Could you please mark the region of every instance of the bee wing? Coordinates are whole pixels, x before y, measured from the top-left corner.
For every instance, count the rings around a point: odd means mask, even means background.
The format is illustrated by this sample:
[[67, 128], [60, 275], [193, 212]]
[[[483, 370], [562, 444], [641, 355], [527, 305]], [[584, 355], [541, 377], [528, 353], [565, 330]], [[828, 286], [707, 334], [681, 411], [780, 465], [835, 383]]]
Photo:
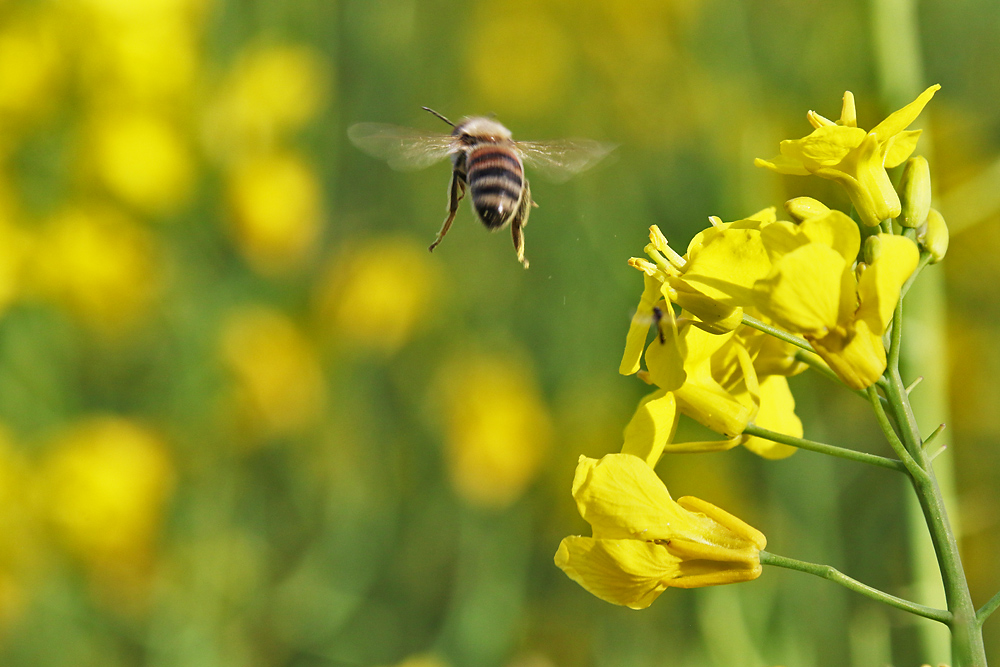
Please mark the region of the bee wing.
[[516, 142], [523, 160], [554, 182], [562, 182], [579, 172], [592, 167], [614, 149], [617, 145], [584, 139], [569, 139], [564, 140], [533, 142]]
[[402, 171], [421, 169], [441, 160], [457, 150], [457, 143], [454, 136], [438, 133], [424, 132], [414, 129], [392, 125], [376, 123], [359, 123], [348, 128], [348, 137], [355, 146], [372, 156], [387, 161], [391, 168]]

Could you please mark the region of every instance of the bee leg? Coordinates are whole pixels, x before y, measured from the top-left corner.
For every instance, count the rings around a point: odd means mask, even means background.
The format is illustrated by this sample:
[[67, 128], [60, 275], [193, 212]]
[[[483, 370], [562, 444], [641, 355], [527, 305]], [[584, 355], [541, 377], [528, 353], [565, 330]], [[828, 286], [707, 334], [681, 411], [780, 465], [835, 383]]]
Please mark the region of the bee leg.
[[529, 262], [524, 255], [524, 236], [523, 229], [527, 223], [531, 208], [533, 204], [530, 193], [530, 188], [527, 181], [525, 180], [524, 190], [519, 207], [512, 220], [511, 227], [514, 247], [517, 254], [517, 259], [523, 265], [526, 270], [529, 266]]
[[457, 213], [460, 201], [464, 198], [466, 190], [466, 186], [464, 177], [458, 170], [453, 171], [449, 192], [449, 213], [440, 230], [435, 240], [429, 247], [429, 251], [433, 251], [441, 242], [449, 230], [452, 223]]

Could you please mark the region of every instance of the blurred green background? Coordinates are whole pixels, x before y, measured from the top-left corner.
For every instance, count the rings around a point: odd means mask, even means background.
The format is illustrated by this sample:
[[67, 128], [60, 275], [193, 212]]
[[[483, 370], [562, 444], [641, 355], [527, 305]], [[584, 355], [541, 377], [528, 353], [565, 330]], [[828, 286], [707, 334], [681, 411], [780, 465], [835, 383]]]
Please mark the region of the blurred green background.
[[[1000, 199], [1000, 75], [1000, 11], [992, 0], [927, 0], [913, 8], [901, 1], [819, 3], [725, 0], [0, 0], [0, 665], [387, 666], [459, 667], [915, 665], [948, 660], [929, 624], [800, 573], [769, 569], [756, 582], [714, 589], [670, 590], [643, 613], [606, 605], [570, 581], [551, 562], [561, 537], [586, 531], [569, 494], [576, 458], [613, 452], [645, 385], [616, 371], [642, 281], [625, 260], [641, 253], [649, 224], [658, 224], [679, 249], [714, 214], [730, 221], [804, 193], [847, 208], [846, 196], [829, 186], [753, 168], [752, 159], [776, 154], [778, 140], [806, 135], [806, 109], [837, 118], [844, 89], [857, 95], [860, 125], [868, 128], [931, 82], [944, 85], [922, 118], [940, 205], [954, 232], [949, 258], [924, 274], [946, 301], [927, 326], [909, 328], [916, 346], [943, 333], [946, 346], [920, 352], [927, 396], [941, 395], [924, 431], [942, 414], [952, 442], [941, 462], [955, 470], [955, 504], [973, 597], [981, 605], [1000, 587]], [[674, 495], [697, 495], [760, 527], [775, 553], [832, 564], [871, 585], [920, 599], [922, 529], [912, 530], [903, 477], [806, 452], [769, 463], [740, 448], [726, 453], [669, 457], [658, 469]], [[349, 145], [346, 127], [373, 120], [441, 131], [423, 104], [451, 117], [494, 112], [521, 140], [584, 136], [621, 145], [611, 159], [564, 185], [532, 180], [537, 209], [526, 231], [527, 272], [517, 264], [508, 234], [488, 235], [464, 204], [451, 232], [433, 255], [425, 251], [444, 217], [448, 166], [400, 175]], [[807, 374], [791, 380], [808, 437], [887, 454], [863, 401]], [[1000, 618], [987, 623], [987, 652], [1000, 660]]]

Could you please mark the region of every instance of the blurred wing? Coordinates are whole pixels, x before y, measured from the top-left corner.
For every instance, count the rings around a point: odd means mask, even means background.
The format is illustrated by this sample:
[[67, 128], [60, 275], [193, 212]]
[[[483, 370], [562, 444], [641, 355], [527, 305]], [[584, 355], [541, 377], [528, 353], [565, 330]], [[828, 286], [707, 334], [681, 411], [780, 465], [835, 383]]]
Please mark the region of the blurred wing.
[[354, 145], [370, 155], [387, 161], [391, 168], [402, 171], [421, 169], [441, 160], [458, 149], [455, 138], [445, 134], [425, 132], [405, 127], [376, 123], [359, 123], [348, 128], [348, 137]]
[[570, 139], [566, 140], [535, 142], [516, 142], [524, 161], [553, 181], [562, 182], [579, 172], [592, 167], [614, 149], [617, 145], [584, 139]]

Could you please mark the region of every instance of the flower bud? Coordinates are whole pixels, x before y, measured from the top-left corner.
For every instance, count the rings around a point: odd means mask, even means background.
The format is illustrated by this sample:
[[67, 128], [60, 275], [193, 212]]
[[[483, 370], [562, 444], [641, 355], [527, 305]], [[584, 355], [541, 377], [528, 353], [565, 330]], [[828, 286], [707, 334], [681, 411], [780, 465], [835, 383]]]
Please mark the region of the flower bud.
[[916, 228], [923, 224], [927, 217], [931, 202], [931, 182], [929, 166], [927, 160], [920, 155], [907, 160], [900, 182], [901, 213], [897, 220], [902, 227]]
[[878, 258], [881, 254], [881, 240], [879, 235], [872, 235], [865, 239], [864, 246], [864, 260], [868, 265], [872, 265]]
[[949, 231], [942, 215], [935, 208], [930, 208], [925, 223], [918, 232], [919, 245], [931, 255], [930, 263], [936, 263], [943, 259], [948, 249], [949, 243]]
[[830, 209], [823, 203], [811, 197], [796, 197], [785, 202], [784, 206], [786, 210], [792, 217], [795, 221], [799, 222], [828, 213]]

